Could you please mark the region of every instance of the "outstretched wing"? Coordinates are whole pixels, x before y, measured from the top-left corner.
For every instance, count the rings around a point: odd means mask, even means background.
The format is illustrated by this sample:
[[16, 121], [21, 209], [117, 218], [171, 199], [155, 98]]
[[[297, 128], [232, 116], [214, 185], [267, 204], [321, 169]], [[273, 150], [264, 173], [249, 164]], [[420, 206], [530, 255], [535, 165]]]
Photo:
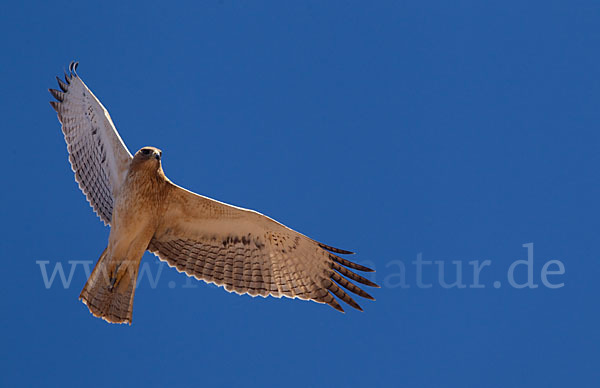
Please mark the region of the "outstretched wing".
[[119, 135], [107, 111], [82, 81], [76, 73], [77, 63], [72, 62], [69, 67], [69, 74], [65, 74], [65, 82], [56, 77], [61, 90], [48, 89], [57, 101], [50, 102], [53, 108], [57, 111], [69, 153], [69, 160], [80, 188], [95, 212], [106, 225], [111, 223], [114, 197], [127, 173], [132, 157]]
[[372, 272], [370, 269], [335, 255], [352, 253], [319, 243], [257, 212], [232, 206], [198, 195], [169, 182], [171, 187], [167, 197], [165, 214], [148, 249], [170, 265], [190, 276], [224, 287], [227, 291], [242, 294], [297, 298], [328, 304], [338, 310], [344, 312], [334, 295], [358, 310], [363, 310], [344, 290], [348, 290], [363, 297], [373, 300], [370, 295], [351, 282], [347, 278], [372, 287], [379, 287], [374, 283], [348, 269]]

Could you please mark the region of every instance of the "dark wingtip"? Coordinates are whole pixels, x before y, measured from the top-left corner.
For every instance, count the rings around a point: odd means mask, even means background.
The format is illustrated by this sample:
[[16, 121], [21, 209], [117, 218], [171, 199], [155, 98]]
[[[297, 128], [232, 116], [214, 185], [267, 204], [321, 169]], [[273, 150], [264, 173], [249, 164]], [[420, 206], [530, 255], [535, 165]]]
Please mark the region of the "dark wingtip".
[[342, 313], [346, 313], [345, 312], [341, 305], [334, 299], [332, 299], [332, 301], [327, 304], [332, 307], [336, 310]]
[[350, 261], [342, 258], [330, 253], [329, 255], [330, 259], [349, 268], [355, 269], [358, 270], [365, 272], [374, 272], [376, 271], [372, 269], [367, 267]]
[[353, 303], [349, 303], [347, 302], [349, 305], [358, 310], [362, 312], [363, 312], [363, 310], [361, 306], [353, 300], [351, 299]]
[[362, 284], [377, 288], [381, 288], [377, 284], [370, 280], [364, 277], [353, 272], [347, 268], [341, 265], [336, 262], [332, 261], [330, 264], [332, 268], [337, 271], [341, 274], [345, 276]]
[[330, 246], [322, 243], [318, 243], [319, 246], [324, 249], [335, 253], [344, 254], [354, 254], [354, 252], [341, 249]]
[[[355, 294], [370, 300], [375, 300], [372, 296], [365, 291], [336, 272], [332, 271], [331, 275], [331, 279], [337, 283], [338, 285]], [[345, 299], [342, 300], [346, 301]]]
[[354, 299], [349, 295], [333, 281], [329, 279], [329, 283], [326, 286], [330, 293], [338, 297], [338, 298], [352, 307], [358, 310], [362, 311], [362, 309]]
[[[361, 283], [374, 288], [381, 288], [379, 285], [368, 279], [361, 277], [361, 280], [355, 279], [351, 277], [353, 280], [357, 280]], [[358, 276], [360, 276], [359, 274]], [[365, 281], [362, 281], [363, 280]]]
[[51, 101], [49, 102], [53, 109], [58, 112], [58, 104], [60, 104], [56, 101]]
[[63, 81], [57, 76], [56, 77], [57, 81], [60, 88], [63, 92], [67, 92], [68, 88], [68, 84]]
[[55, 99], [61, 102], [65, 101], [64, 100], [64, 93], [54, 89], [48, 89], [48, 90]]
[[364, 283], [364, 284], [371, 287], [376, 288], [382, 288], [379, 285], [373, 282], [368, 279], [365, 279], [369, 281]]

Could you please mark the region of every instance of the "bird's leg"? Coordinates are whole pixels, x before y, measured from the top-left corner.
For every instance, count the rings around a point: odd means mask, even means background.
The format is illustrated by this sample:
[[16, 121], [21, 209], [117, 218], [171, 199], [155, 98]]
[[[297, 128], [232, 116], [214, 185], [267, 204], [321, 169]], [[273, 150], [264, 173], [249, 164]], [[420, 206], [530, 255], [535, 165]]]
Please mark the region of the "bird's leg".
[[118, 263], [113, 271], [111, 271], [111, 274], [109, 280], [109, 284], [108, 288], [111, 292], [113, 290], [116, 284], [117, 280], [117, 274], [121, 265], [121, 263]]
[[133, 282], [137, 271], [135, 271], [136, 267], [139, 263], [139, 262], [132, 260], [124, 260], [116, 264], [112, 270], [111, 268], [109, 279], [109, 284], [108, 289], [113, 292], [125, 278], [126, 280], [129, 276], [129, 280]]

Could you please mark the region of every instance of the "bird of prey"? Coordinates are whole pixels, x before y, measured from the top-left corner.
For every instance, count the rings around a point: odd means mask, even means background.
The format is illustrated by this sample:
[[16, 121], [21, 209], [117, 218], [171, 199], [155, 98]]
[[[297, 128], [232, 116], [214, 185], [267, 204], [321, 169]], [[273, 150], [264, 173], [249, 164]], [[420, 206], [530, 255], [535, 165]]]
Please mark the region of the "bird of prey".
[[148, 250], [179, 271], [209, 283], [213, 283], [237, 294], [298, 298], [327, 304], [340, 311], [344, 311], [333, 295], [358, 310], [363, 310], [345, 290], [372, 300], [371, 296], [349, 280], [373, 287], [379, 286], [349, 269], [373, 272], [369, 269], [339, 256], [353, 253], [317, 242], [257, 212], [229, 205], [191, 192], [171, 182], [164, 174], [161, 163], [162, 151], [154, 147], [143, 147], [132, 156], [117, 131], [107, 111], [76, 73], [78, 63], [71, 62], [63, 80], [57, 77], [60, 90], [48, 89], [56, 100], [50, 103], [58, 115], [68, 150], [70, 163], [79, 187], [100, 219], [111, 227], [108, 243], [79, 296], [93, 315], [112, 323], [132, 323], [133, 302], [139, 266], [144, 252]]

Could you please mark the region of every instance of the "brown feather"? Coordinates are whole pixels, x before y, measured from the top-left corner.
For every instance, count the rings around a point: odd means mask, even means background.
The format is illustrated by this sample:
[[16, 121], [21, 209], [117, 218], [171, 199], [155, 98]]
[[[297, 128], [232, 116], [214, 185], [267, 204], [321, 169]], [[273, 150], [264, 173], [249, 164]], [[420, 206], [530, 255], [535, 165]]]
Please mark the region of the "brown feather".
[[56, 78], [58, 82], [60, 88], [63, 92], [67, 92], [68, 90], [68, 85], [64, 82], [57, 76]]
[[342, 266], [335, 262], [331, 262], [332, 268], [334, 269], [343, 275], [353, 280], [371, 287], [380, 288], [380, 286], [373, 282], [357, 274]]
[[352, 292], [360, 296], [371, 300], [375, 300], [373, 297], [366, 292], [347, 280], [335, 272], [333, 272], [331, 278], [337, 283]]
[[330, 258], [334, 261], [343, 265], [347, 267], [359, 270], [365, 272], [374, 272], [374, 270], [356, 263], [350, 261], [339, 257], [333, 254], [329, 254]]
[[65, 94], [64, 93], [54, 89], [48, 89], [52, 96], [58, 100], [58, 101], [63, 102]]

